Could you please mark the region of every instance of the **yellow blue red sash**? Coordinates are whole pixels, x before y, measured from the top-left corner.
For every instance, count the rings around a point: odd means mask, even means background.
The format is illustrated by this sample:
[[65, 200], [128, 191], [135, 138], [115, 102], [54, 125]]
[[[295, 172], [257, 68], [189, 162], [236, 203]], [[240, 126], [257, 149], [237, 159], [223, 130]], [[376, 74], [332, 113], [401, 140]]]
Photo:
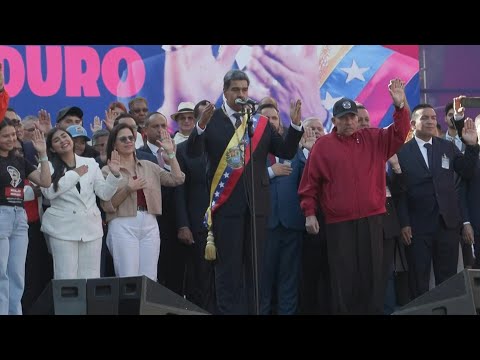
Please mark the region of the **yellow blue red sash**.
[[209, 206], [205, 215], [205, 223], [208, 229], [211, 230], [212, 222], [212, 216], [228, 199], [241, 176], [251, 157], [250, 148], [250, 141], [252, 141], [252, 147], [254, 152], [258, 145], [268, 123], [268, 118], [261, 115], [252, 116], [254, 135], [250, 140], [246, 131], [246, 116], [244, 116], [242, 123], [237, 129], [228, 144], [215, 172], [211, 185]]

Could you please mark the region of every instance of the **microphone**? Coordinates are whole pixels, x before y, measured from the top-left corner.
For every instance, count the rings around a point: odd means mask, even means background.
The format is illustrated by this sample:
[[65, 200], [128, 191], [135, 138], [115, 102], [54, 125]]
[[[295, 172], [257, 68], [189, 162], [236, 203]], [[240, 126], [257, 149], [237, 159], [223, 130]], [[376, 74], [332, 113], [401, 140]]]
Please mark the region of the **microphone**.
[[247, 105], [251, 105], [254, 106], [258, 105], [258, 103], [252, 99], [248, 98], [244, 100], [240, 98], [238, 98], [235, 100], [235, 104], [243, 106]]

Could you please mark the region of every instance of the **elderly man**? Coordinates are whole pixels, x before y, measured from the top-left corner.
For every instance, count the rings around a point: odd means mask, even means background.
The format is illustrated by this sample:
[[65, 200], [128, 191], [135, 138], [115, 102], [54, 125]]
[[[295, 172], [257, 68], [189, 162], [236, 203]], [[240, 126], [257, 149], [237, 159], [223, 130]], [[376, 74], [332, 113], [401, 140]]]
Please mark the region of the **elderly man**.
[[182, 142], [187, 140], [194, 127], [195, 123], [194, 110], [195, 104], [191, 102], [181, 102], [178, 106], [177, 112], [171, 115], [172, 120], [178, 123], [178, 130], [174, 137], [174, 141], [176, 145]]
[[333, 108], [333, 121], [335, 126], [331, 133], [318, 139], [313, 147], [303, 174], [299, 190], [301, 201], [301, 207], [306, 217], [306, 228], [309, 233], [318, 233], [319, 225], [316, 215], [319, 203], [325, 218], [325, 227], [332, 294], [333, 312], [340, 314], [366, 313], [373, 314], [382, 314], [383, 297], [382, 290], [382, 221], [385, 210], [386, 187], [385, 180], [385, 163], [403, 144], [410, 126], [403, 81], [394, 78], [389, 85], [389, 91], [395, 108], [393, 125], [385, 129], [364, 128], [358, 131], [358, 113], [357, 106], [353, 100], [343, 98], [336, 102]]

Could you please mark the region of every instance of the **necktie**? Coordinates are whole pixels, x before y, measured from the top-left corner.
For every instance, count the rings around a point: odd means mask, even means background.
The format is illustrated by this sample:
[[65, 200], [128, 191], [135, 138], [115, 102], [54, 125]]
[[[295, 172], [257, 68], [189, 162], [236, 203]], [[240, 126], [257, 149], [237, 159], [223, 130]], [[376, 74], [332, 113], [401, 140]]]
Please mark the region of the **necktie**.
[[430, 170], [432, 167], [433, 161], [432, 144], [427, 143], [423, 145], [427, 150], [427, 154], [428, 164], [427, 164]]
[[157, 159], [158, 163], [161, 168], [164, 168], [165, 162], [162, 155], [162, 150], [160, 147], [159, 150], [157, 152]]
[[235, 128], [238, 129], [238, 128], [241, 124], [242, 120], [241, 119], [241, 114], [239, 113], [234, 113], [233, 115], [235, 118], [236, 119], [235, 124]]
[[274, 155], [270, 153], [268, 154], [269, 166], [271, 166], [276, 163], [276, 160], [275, 155]]

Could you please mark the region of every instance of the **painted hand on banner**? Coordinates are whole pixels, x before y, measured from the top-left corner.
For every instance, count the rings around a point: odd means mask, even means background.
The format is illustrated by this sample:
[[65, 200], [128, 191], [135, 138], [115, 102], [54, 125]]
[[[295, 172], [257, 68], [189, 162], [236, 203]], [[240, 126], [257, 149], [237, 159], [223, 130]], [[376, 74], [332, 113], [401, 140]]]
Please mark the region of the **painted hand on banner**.
[[294, 45], [270, 45], [264, 46], [254, 45], [252, 49], [251, 57], [246, 69], [251, 81], [249, 89], [250, 97], [259, 100], [266, 96], [270, 96], [278, 101], [281, 118], [288, 119], [290, 99], [302, 99], [302, 110], [305, 117], [313, 116], [318, 117], [324, 121], [327, 117], [327, 112], [321, 101], [319, 90], [319, 81], [321, 72], [319, 56], [316, 45], [304, 45], [301, 49], [300, 54], [294, 50]]
[[223, 45], [216, 59], [213, 54], [210, 46], [190, 45], [184, 45], [173, 51], [167, 52], [165, 56], [164, 102], [159, 111], [164, 114], [173, 114], [177, 109], [178, 103], [185, 101], [199, 101], [202, 99], [217, 99], [223, 87], [223, 76], [232, 66], [235, 56], [241, 45]]

